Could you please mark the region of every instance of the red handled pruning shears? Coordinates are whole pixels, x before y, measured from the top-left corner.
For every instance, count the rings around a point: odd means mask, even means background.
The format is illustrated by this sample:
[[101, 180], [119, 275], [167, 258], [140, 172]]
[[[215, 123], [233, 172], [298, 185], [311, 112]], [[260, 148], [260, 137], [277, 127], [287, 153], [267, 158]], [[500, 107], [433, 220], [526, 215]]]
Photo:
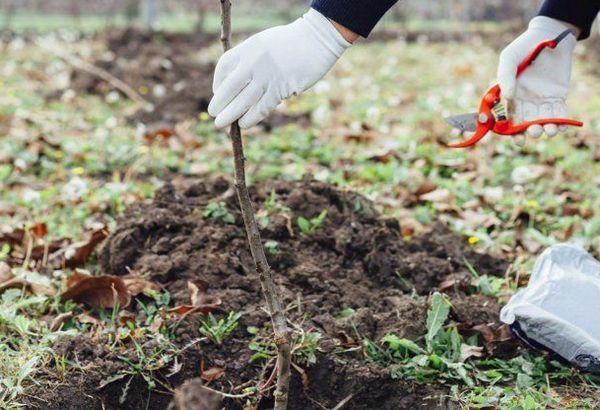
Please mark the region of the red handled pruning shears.
[[[500, 86], [495, 85], [487, 91], [483, 98], [478, 113], [466, 114], [445, 118], [449, 124], [463, 132], [475, 132], [467, 141], [447, 145], [453, 148], [463, 148], [473, 146], [483, 138], [492, 130], [495, 134], [512, 136], [523, 133], [531, 126], [536, 124], [543, 125], [547, 124], [568, 125], [578, 127], [584, 126], [582, 122], [569, 119], [555, 118], [542, 119], [515, 124], [508, 116], [506, 105], [502, 100]], [[561, 41], [570, 34], [575, 34], [570, 30], [566, 30], [553, 40], [548, 40], [541, 43], [518, 65], [517, 78], [535, 61], [545, 48], [555, 49]]]

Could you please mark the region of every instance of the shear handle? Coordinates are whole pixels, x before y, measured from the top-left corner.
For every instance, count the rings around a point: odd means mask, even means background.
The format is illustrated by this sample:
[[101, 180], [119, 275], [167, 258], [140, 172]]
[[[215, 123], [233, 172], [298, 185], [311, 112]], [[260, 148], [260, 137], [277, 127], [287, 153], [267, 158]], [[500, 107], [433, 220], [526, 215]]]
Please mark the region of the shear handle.
[[572, 30], [568, 29], [563, 32], [557, 37], [554, 39], [541, 42], [519, 65], [517, 71], [517, 78], [532, 64], [533, 64], [543, 50], [547, 48], [555, 49], [561, 41], [565, 39], [569, 34], [576, 35]]
[[513, 124], [511, 120], [496, 122], [493, 128], [493, 132], [500, 135], [507, 135], [511, 136], [523, 133], [532, 125], [545, 125], [549, 124], [573, 126], [578, 127], [582, 127], [583, 123], [579, 121], [569, 119], [557, 118], [550, 118], [546, 119], [540, 119], [532, 121], [529, 121], [518, 124]]

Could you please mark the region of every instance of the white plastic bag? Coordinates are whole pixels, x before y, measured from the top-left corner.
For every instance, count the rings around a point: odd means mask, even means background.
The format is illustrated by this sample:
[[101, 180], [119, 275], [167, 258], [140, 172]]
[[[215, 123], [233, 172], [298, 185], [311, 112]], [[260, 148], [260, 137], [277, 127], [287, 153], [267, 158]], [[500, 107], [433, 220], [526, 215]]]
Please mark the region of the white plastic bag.
[[528, 286], [517, 293], [501, 311], [500, 317], [503, 322], [510, 325], [511, 329], [515, 335], [532, 347], [551, 351], [585, 371], [600, 373], [600, 263], [581, 248], [566, 243], [548, 248], [537, 260]]

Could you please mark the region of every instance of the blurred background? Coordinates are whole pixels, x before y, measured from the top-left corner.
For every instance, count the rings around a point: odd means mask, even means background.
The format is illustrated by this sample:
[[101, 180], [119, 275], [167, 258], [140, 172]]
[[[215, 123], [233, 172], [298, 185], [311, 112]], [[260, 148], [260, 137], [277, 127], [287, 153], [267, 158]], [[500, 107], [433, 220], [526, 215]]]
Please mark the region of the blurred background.
[[[217, 23], [218, 2], [209, 0], [117, 0], [92, 1], [70, 0], [2, 0], [3, 8], [3, 28], [30, 29], [42, 28], [79, 27], [83, 29], [98, 29], [107, 25], [123, 25], [135, 23], [158, 28], [186, 29], [192, 27], [203, 29], [214, 29]], [[510, 20], [524, 22], [534, 14], [539, 4], [538, 0], [509, 1], [493, 0], [406, 0], [397, 4], [379, 27], [383, 29], [386, 25], [391, 24], [425, 21], [430, 24], [434, 21], [451, 21], [455, 23], [477, 21], [505, 21]], [[259, 28], [266, 22], [278, 21], [283, 22], [290, 21], [306, 8], [307, 0], [240, 0], [235, 2], [234, 17], [239, 27]], [[44, 24], [35, 24], [43, 17]]]

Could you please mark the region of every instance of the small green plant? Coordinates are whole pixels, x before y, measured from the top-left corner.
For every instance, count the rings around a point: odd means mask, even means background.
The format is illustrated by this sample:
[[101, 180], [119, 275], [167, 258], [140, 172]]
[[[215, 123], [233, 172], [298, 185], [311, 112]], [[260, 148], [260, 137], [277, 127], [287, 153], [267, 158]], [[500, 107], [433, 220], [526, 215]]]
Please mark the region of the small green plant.
[[200, 333], [207, 337], [215, 344], [220, 345], [230, 336], [237, 327], [239, 323], [239, 319], [242, 317], [241, 313], [230, 312], [226, 318], [222, 318], [218, 320], [216, 318], [211, 312], [205, 320], [202, 320], [200, 328]]
[[470, 386], [474, 384], [472, 379], [468, 374], [468, 369], [465, 365], [466, 358], [460, 356], [467, 351], [479, 352], [481, 349], [464, 343], [455, 326], [445, 329], [444, 324], [448, 317], [450, 310], [450, 303], [446, 297], [439, 293], [435, 293], [432, 297], [431, 306], [427, 314], [426, 324], [427, 332], [424, 337], [425, 341], [425, 348], [410, 340], [399, 338], [391, 333], [382, 339], [387, 346], [383, 354], [384, 361], [400, 364], [391, 366], [391, 377], [411, 379], [424, 383], [434, 379], [462, 381]]
[[495, 297], [499, 297], [501, 289], [505, 281], [504, 278], [495, 277], [491, 277], [487, 275], [480, 275], [476, 270], [472, 264], [465, 258], [462, 259], [465, 265], [474, 278], [474, 284], [478, 292], [486, 296]]
[[223, 202], [210, 202], [205, 208], [203, 214], [204, 217], [207, 218], [222, 222], [226, 224], [234, 224], [235, 220], [234, 216], [229, 212]]
[[[577, 371], [567, 367], [554, 360], [549, 360], [543, 355], [525, 352], [514, 358], [507, 360], [497, 358], [481, 359], [482, 348], [477, 346], [476, 336], [465, 340], [458, 332], [456, 326], [445, 325], [448, 318], [451, 305], [444, 295], [437, 293], [432, 296], [431, 305], [427, 314], [426, 325], [427, 333], [416, 342], [390, 333], [383, 338], [380, 345], [368, 339], [362, 341], [363, 351], [367, 357], [378, 364], [389, 368], [392, 377], [411, 380], [422, 383], [438, 382], [451, 385], [455, 400], [469, 408], [497, 407], [501, 408], [534, 409], [557, 405], [550, 388], [550, 383], [563, 383], [573, 380]], [[600, 380], [599, 376], [578, 374], [588, 385], [596, 386]]]
[[[161, 380], [157, 378], [156, 372], [170, 365], [173, 373], [180, 369], [176, 358], [183, 353], [186, 349], [198, 342], [196, 340], [191, 342], [182, 348], [176, 346], [161, 334], [150, 334], [139, 337], [139, 341], [136, 337], [128, 338], [130, 342], [134, 346], [133, 350], [129, 348], [129, 344], [115, 343], [110, 346], [120, 360], [128, 366], [126, 368], [99, 382], [99, 389], [112, 383], [123, 379], [128, 378], [123, 387], [119, 399], [119, 404], [123, 404], [126, 400], [129, 392], [130, 384], [133, 378], [137, 376], [142, 378], [146, 383], [148, 390], [150, 391], [156, 388], [157, 383], [162, 384]], [[132, 329], [121, 328], [121, 330], [129, 334]]]
[[9, 247], [11, 246], [5, 243], [0, 248], [0, 261], [2, 261], [6, 259], [10, 253], [11, 248]]
[[312, 234], [318, 228], [322, 225], [327, 215], [327, 210], [323, 210], [319, 215], [313, 218], [309, 219], [302, 217], [297, 217], [297, 224], [303, 234], [308, 235]]
[[26, 392], [27, 386], [25, 382], [33, 378], [35, 374], [51, 360], [52, 353], [50, 346], [61, 335], [73, 335], [74, 331], [50, 331], [46, 324], [33, 318], [47, 312], [50, 299], [45, 296], [28, 296], [22, 289], [8, 289], [0, 296], [0, 408], [15, 409], [21, 407], [17, 401], [22, 394]]
[[[308, 366], [317, 362], [316, 353], [318, 349], [319, 342], [322, 336], [320, 333], [313, 331], [307, 331], [298, 326], [294, 326], [292, 337], [292, 359], [294, 363], [300, 366]], [[268, 332], [264, 329], [259, 329], [255, 327], [250, 327], [247, 329], [250, 334], [254, 335], [254, 339], [250, 343], [249, 348], [255, 352], [251, 357], [251, 362], [262, 361], [267, 361], [276, 357], [277, 353], [277, 349], [271, 337], [267, 336]]]
[[279, 242], [272, 240], [270, 240], [265, 243], [265, 248], [270, 255], [275, 256], [279, 253], [280, 247], [280, 246]]

